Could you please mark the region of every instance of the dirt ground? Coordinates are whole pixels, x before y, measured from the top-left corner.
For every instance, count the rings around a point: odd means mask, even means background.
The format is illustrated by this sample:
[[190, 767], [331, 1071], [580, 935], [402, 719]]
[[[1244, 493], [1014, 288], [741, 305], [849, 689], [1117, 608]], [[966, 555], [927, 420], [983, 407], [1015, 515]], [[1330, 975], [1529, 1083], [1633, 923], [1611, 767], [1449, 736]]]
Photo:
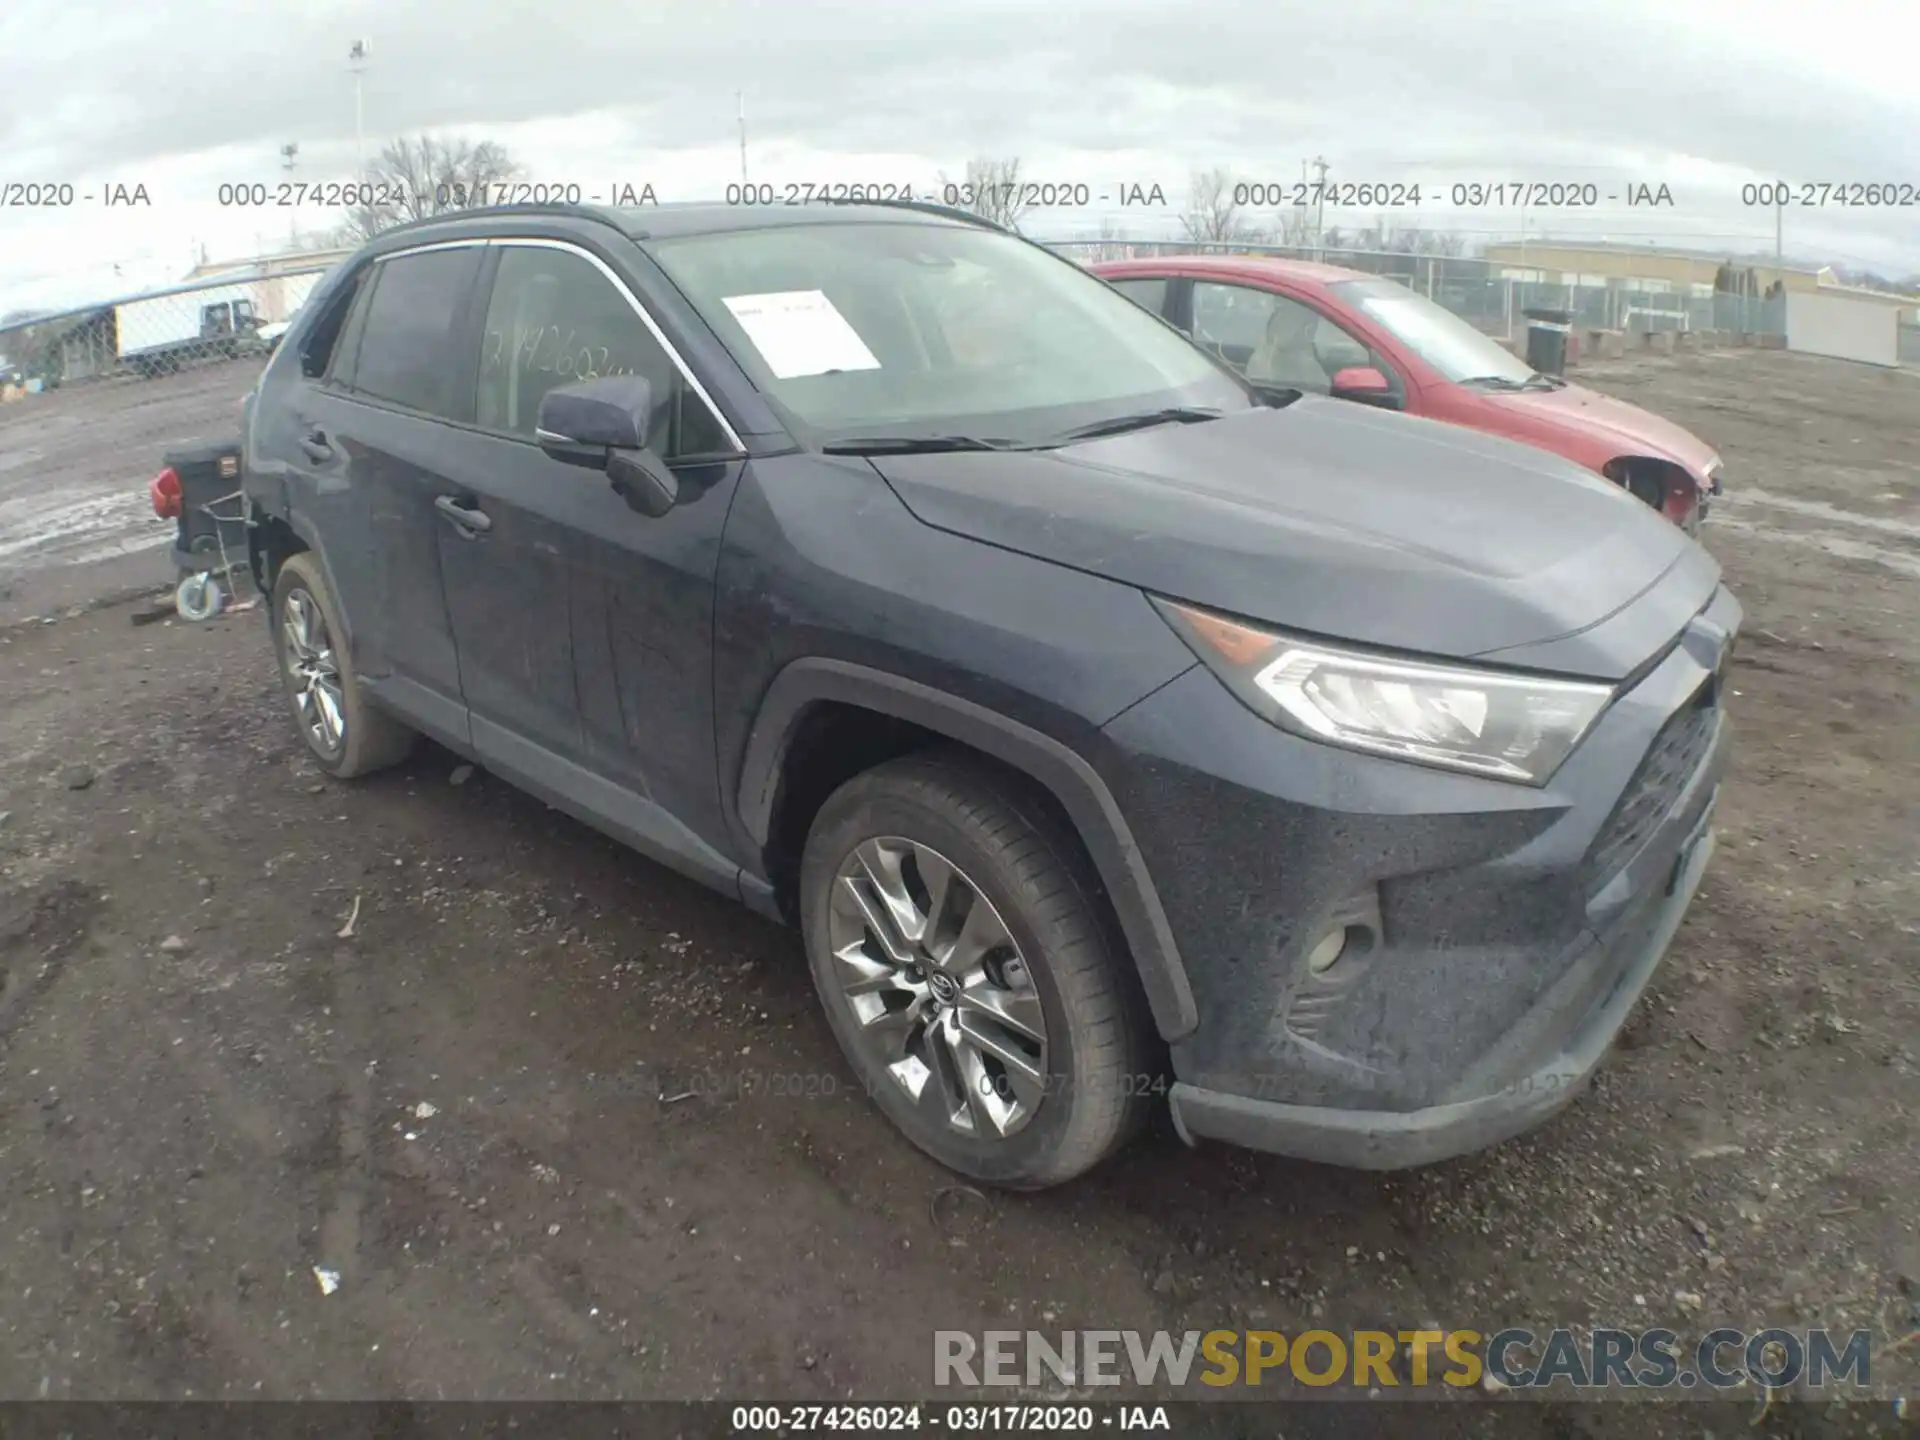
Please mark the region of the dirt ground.
[[240, 400], [263, 368], [259, 360], [204, 364], [151, 381], [133, 379], [81, 384], [0, 406], [0, 625], [169, 582], [172, 571], [166, 550], [173, 528], [155, 518], [145, 489], [168, 450], [230, 438], [237, 430]]
[[[972, 1195], [897, 1138], [851, 1083], [814, 1002], [796, 937], [637, 857], [430, 746], [398, 772], [346, 786], [321, 779], [283, 712], [261, 614], [135, 625], [135, 604], [0, 631], [0, 1397], [905, 1398], [930, 1392], [933, 1329], [1522, 1326], [1869, 1327], [1884, 1347], [1920, 1328], [1920, 980], [1920, 378], [1773, 353], [1734, 351], [1583, 367], [1578, 378], [1671, 416], [1721, 447], [1731, 489], [1705, 537], [1748, 611], [1729, 702], [1739, 736], [1713, 863], [1686, 925], [1596, 1089], [1543, 1130], [1486, 1154], [1403, 1175], [1360, 1174], [1152, 1137], [1085, 1182], [1031, 1198]], [[1256, 1433], [1471, 1434], [1527, 1401], [1477, 1393], [1440, 1413], [1281, 1410]], [[1756, 1433], [1906, 1433], [1887, 1399], [1916, 1389], [1920, 1345], [1878, 1359], [1872, 1405], [1775, 1411]], [[1551, 1417], [1556, 1435], [1700, 1434], [1699, 1416], [1610, 1403]], [[128, 470], [143, 478], [165, 422], [141, 434]]]

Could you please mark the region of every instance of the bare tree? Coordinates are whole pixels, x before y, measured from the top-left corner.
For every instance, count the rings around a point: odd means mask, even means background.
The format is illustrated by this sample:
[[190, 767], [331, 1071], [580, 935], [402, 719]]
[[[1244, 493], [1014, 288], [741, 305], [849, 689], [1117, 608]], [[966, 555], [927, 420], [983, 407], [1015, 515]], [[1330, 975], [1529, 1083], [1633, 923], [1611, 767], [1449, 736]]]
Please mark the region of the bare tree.
[[1101, 222], [1097, 240], [1092, 248], [1092, 259], [1096, 261], [1107, 261], [1131, 258], [1132, 249], [1124, 228], [1115, 220], [1108, 218]]
[[968, 160], [963, 182], [952, 182], [941, 172], [943, 194], [951, 197], [953, 203], [991, 222], [1016, 231], [1030, 206], [1030, 196], [1024, 193], [1029, 188], [1020, 180], [1021, 162], [1018, 157], [999, 159], [976, 157]]
[[1388, 248], [1405, 253], [1441, 257], [1458, 257], [1465, 253], [1465, 238], [1456, 232], [1431, 230], [1418, 227], [1403, 228], [1397, 228], [1390, 232]]
[[[1465, 251], [1465, 238], [1458, 233], [1431, 230], [1416, 226], [1396, 226], [1382, 217], [1376, 222], [1357, 231], [1347, 239], [1347, 248], [1360, 251], [1394, 254], [1446, 257], [1462, 256]], [[1327, 248], [1337, 248], [1329, 238]]]
[[1252, 243], [1260, 238], [1260, 230], [1241, 219], [1241, 208], [1235, 199], [1233, 179], [1224, 168], [1216, 168], [1210, 171], [1193, 173], [1187, 210], [1181, 217], [1182, 226], [1191, 242], [1211, 244]]
[[451, 212], [500, 204], [510, 198], [504, 189], [523, 172], [505, 149], [495, 142], [441, 139], [424, 133], [413, 140], [403, 137], [388, 143], [369, 166], [365, 179], [372, 203], [349, 210], [338, 239], [357, 244], [394, 225]]
[[1284, 212], [1275, 233], [1277, 244], [1295, 248], [1307, 248], [1315, 244], [1315, 213], [1307, 206], [1294, 206]]

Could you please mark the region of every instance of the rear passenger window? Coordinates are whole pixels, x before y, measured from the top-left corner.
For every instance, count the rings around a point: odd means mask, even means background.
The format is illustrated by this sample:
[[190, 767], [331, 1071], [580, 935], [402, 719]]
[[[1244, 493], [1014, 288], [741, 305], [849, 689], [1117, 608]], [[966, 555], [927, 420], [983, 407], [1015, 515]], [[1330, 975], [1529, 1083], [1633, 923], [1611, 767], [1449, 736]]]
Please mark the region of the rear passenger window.
[[723, 453], [732, 449], [711, 409], [685, 384], [676, 366], [620, 289], [590, 261], [571, 251], [522, 245], [501, 249], [484, 329], [475, 401], [475, 419], [483, 427], [533, 439], [540, 403], [548, 392], [567, 383], [611, 375], [640, 375], [650, 380], [654, 410], [649, 422], [649, 446], [666, 459]]
[[364, 321], [351, 388], [368, 396], [443, 418], [466, 419], [466, 395], [456, 394], [455, 371], [465, 369], [457, 364], [453, 341], [484, 250], [476, 246], [404, 255], [381, 262]]

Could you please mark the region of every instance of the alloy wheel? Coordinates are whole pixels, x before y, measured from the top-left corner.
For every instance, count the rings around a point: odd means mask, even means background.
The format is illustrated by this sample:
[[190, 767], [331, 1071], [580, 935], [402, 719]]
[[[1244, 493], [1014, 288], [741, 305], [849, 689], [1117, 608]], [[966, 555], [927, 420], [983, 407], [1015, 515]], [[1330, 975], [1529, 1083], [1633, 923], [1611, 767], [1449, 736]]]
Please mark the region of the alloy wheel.
[[340, 671], [324, 614], [310, 592], [296, 587], [287, 593], [282, 619], [282, 630], [286, 648], [286, 666], [300, 723], [309, 741], [326, 755], [337, 755], [344, 744], [346, 723]]
[[846, 856], [836, 874], [829, 903], [828, 938], [840, 992], [858, 1027], [858, 1038], [885, 1077], [942, 1124], [962, 1134], [988, 1140], [1011, 1136], [1030, 1122], [1047, 1094], [1047, 1026], [1028, 962], [999, 913], [979, 888], [954, 862], [923, 844], [895, 836], [866, 840]]

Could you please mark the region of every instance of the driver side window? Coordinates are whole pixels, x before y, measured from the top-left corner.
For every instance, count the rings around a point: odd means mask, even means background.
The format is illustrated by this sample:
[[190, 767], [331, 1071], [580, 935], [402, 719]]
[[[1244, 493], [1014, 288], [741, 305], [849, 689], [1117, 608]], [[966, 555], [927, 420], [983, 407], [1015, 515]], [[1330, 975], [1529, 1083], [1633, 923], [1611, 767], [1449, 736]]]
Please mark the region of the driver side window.
[[677, 367], [621, 291], [587, 259], [570, 251], [523, 245], [502, 248], [484, 328], [476, 395], [476, 420], [485, 428], [533, 440], [540, 403], [551, 390], [576, 381], [614, 375], [642, 375], [651, 383], [653, 408], [648, 427], [651, 447], [667, 460], [729, 450], [717, 419], [698, 396], [685, 386]]
[[1345, 329], [1310, 307], [1292, 298], [1249, 287], [1202, 281], [1193, 288], [1193, 339], [1218, 353], [1254, 382], [1321, 394], [1330, 393], [1332, 376], [1348, 366], [1372, 366], [1393, 377], [1381, 358]]

